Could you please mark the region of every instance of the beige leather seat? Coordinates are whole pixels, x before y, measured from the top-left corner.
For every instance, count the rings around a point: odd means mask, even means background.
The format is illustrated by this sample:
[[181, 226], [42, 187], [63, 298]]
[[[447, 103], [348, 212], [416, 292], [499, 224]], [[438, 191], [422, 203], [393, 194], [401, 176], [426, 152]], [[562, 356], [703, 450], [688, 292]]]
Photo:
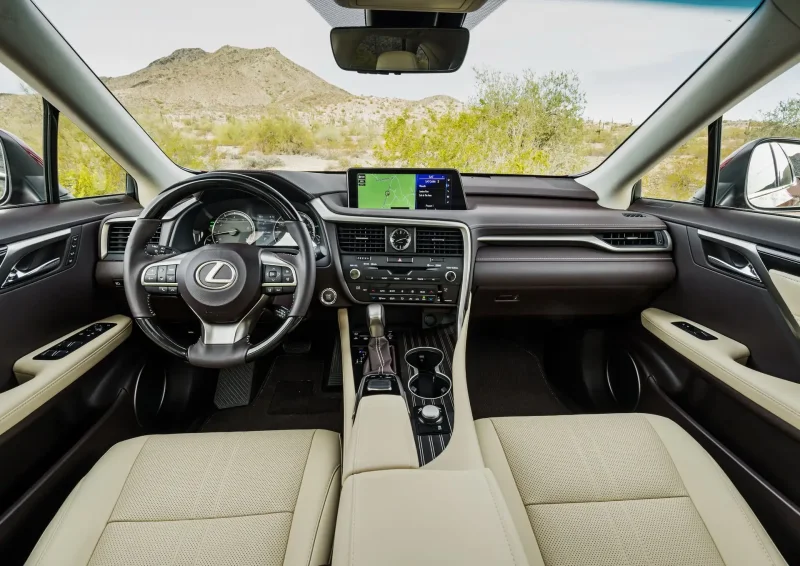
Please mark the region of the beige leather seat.
[[74, 489], [43, 534], [27, 563], [34, 565], [135, 565], [154, 564], [317, 565], [329, 563], [340, 488], [341, 449], [338, 434], [323, 430], [210, 433], [139, 437], [116, 445], [110, 449]]
[[475, 421], [485, 465], [494, 472], [521, 538], [530, 564], [550, 566], [604, 564], [625, 565], [632, 564], [757, 566], [786, 564], [774, 544], [740, 494], [708, 453], [677, 424], [661, 417], [642, 414], [600, 415], [495, 418]]

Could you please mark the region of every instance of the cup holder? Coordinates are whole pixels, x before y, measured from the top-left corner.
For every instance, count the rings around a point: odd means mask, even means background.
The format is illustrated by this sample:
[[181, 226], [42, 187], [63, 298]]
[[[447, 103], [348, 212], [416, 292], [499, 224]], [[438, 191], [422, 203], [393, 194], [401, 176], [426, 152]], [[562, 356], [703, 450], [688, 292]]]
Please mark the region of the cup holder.
[[429, 347], [418, 347], [408, 351], [405, 356], [406, 361], [412, 368], [407, 388], [411, 394], [422, 399], [433, 400], [446, 396], [452, 390], [452, 383], [449, 377], [440, 372], [440, 366], [444, 358], [443, 352], [437, 348]]
[[405, 361], [419, 372], [427, 371], [430, 372], [439, 372], [438, 369], [444, 358], [443, 352], [437, 348], [424, 346], [426, 347], [419, 347], [408, 350], [405, 355]]
[[428, 400], [434, 400], [445, 396], [451, 391], [452, 385], [451, 380], [443, 374], [431, 372], [421, 372], [409, 379], [408, 388], [411, 394], [417, 397]]

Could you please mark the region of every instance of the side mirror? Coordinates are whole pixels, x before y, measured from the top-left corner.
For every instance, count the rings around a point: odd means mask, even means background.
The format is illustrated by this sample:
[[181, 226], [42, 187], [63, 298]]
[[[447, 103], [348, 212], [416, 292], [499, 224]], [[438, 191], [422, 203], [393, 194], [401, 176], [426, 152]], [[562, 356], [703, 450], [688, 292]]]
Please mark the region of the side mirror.
[[469, 42], [469, 30], [462, 28], [385, 28], [363, 27], [332, 28], [330, 36], [332, 51], [338, 66], [344, 70], [377, 74], [428, 73], [447, 73], [457, 71], [463, 63]]
[[752, 207], [764, 209], [780, 209], [800, 207], [800, 139], [784, 138], [762, 139], [750, 152], [746, 173], [746, 180], [741, 185], [745, 187], [745, 197]]
[[6, 154], [3, 145], [2, 140], [0, 140], [0, 206], [4, 203], [9, 195], [10, 189], [10, 184]]

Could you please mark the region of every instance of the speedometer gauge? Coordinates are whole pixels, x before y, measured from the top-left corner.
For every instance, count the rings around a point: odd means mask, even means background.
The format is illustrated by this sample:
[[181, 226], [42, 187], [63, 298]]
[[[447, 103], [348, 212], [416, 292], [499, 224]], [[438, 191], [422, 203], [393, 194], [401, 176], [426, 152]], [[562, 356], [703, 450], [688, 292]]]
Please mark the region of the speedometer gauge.
[[[287, 232], [284, 219], [281, 219], [275, 223], [273, 231], [272, 245], [280, 245], [279, 242], [286, 236]], [[311, 218], [306, 214], [302, 212], [298, 212], [300, 218], [303, 222], [313, 243], [317, 243], [316, 227]]]
[[250, 216], [240, 211], [232, 210], [223, 213], [215, 220], [211, 229], [211, 235], [213, 242], [218, 244], [229, 243], [243, 243], [250, 244], [256, 239], [255, 230], [255, 224]]

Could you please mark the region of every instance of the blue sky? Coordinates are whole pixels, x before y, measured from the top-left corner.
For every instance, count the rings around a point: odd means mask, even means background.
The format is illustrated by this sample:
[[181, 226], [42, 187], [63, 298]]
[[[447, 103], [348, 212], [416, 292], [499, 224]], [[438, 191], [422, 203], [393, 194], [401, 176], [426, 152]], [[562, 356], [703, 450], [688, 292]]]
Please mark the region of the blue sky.
[[[99, 76], [128, 74], [181, 47], [199, 47], [211, 52], [226, 44], [252, 48], [271, 46], [326, 80], [355, 94], [417, 99], [443, 93], [465, 101], [473, 94], [473, 67], [489, 67], [516, 74], [527, 68], [540, 74], [552, 70], [573, 70], [578, 74], [588, 99], [587, 118], [640, 123], [722, 42], [747, 18], [755, 0], [719, 0], [714, 6], [697, 7], [694, 1], [509, 0], [473, 31], [468, 55], [462, 70], [454, 74], [387, 76], [361, 75], [340, 70], [333, 61], [329, 45], [329, 26], [305, 0], [284, 1], [266, 0], [37, 0], [37, 4]], [[794, 69], [737, 107], [729, 117], [746, 118], [773, 107], [780, 101], [796, 94], [800, 70]], [[16, 91], [18, 83], [5, 69], [0, 69], [0, 91]]]

